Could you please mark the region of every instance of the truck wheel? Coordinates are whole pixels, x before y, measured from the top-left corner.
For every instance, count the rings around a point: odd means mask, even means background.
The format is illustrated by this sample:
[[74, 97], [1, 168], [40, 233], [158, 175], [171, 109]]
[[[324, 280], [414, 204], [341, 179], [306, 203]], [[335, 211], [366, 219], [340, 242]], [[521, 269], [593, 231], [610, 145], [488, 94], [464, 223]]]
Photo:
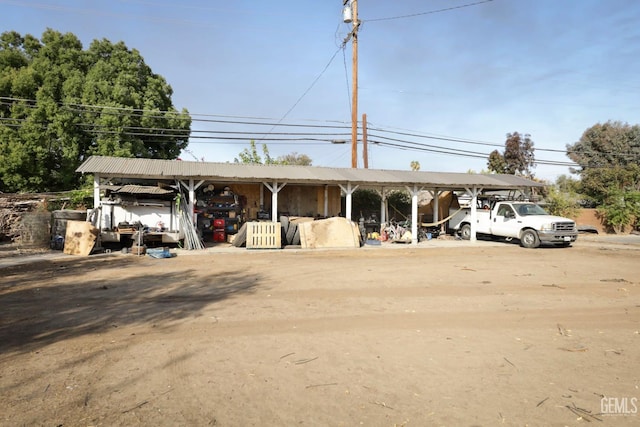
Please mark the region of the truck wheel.
[[471, 229], [470, 224], [463, 224], [460, 230], [460, 235], [463, 240], [470, 240], [471, 234]]
[[540, 241], [536, 231], [529, 229], [523, 231], [521, 237], [520, 236], [521, 245], [526, 248], [536, 248], [540, 245]]

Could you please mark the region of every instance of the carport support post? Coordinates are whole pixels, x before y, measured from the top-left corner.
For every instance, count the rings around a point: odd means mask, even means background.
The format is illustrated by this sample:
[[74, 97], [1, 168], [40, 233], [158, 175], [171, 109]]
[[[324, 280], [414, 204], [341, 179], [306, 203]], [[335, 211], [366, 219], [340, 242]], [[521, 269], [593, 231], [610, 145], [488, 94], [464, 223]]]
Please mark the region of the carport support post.
[[474, 242], [476, 241], [477, 219], [477, 197], [482, 190], [482, 188], [478, 188], [474, 186], [470, 189], [466, 187], [466, 191], [471, 195], [470, 220], [470, 241]]
[[189, 194], [188, 211], [190, 213], [192, 220], [192, 224], [197, 224], [197, 215], [195, 212], [195, 204], [196, 206], [195, 196], [194, 181], [193, 179], [189, 179], [189, 185], [188, 190]]
[[440, 191], [437, 189], [432, 192], [432, 196], [434, 201], [433, 216], [433, 223], [437, 223], [439, 220], [439, 199]]
[[346, 213], [345, 217], [350, 220], [352, 220], [351, 215], [352, 217], [352, 195], [355, 190], [357, 190], [358, 186], [352, 187], [350, 181], [349, 183], [348, 181], [346, 189], [343, 185], [339, 185], [341, 189], [345, 192], [346, 198], [345, 205], [346, 203]]
[[262, 211], [264, 208], [264, 185], [260, 185], [260, 190], [259, 188], [260, 195], [260, 199], [259, 204], [260, 202], [259, 209]]
[[272, 213], [271, 217], [273, 222], [278, 222], [279, 218], [278, 217], [278, 194], [280, 190], [286, 186], [286, 182], [279, 185], [277, 181], [274, 181], [272, 185], [268, 183], [264, 182], [263, 184], [272, 192]]
[[412, 220], [411, 232], [412, 234], [412, 244], [418, 244], [418, 195], [420, 190], [415, 184], [412, 189], [407, 186], [407, 191], [411, 194], [412, 198], [411, 216]]
[[195, 196], [195, 191], [205, 182], [202, 179], [198, 184], [194, 184], [194, 179], [189, 179], [188, 185], [183, 181], [179, 181], [182, 186], [186, 188], [188, 192], [188, 196], [189, 200], [187, 202], [187, 208], [191, 218], [191, 220], [194, 225], [197, 224], [197, 215], [195, 212], [196, 201]]
[[387, 215], [386, 217], [387, 209], [387, 193], [384, 188], [383, 188], [381, 192], [380, 193], [381, 199], [381, 203], [380, 210], [381, 208], [380, 222], [381, 224], [385, 224], [387, 220]]
[[93, 204], [94, 209], [98, 209], [100, 206], [101, 201], [100, 198], [100, 175], [95, 173], [93, 181], [94, 197]]
[[328, 185], [325, 184], [324, 189], [324, 211], [323, 215], [325, 218], [328, 217]]

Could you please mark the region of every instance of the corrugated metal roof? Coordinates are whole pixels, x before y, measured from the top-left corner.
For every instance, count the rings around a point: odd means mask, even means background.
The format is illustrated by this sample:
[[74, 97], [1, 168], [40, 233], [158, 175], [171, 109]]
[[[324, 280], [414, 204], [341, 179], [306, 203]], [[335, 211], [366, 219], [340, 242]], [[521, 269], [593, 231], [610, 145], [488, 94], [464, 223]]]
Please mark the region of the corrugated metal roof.
[[153, 195], [162, 195], [173, 194], [175, 191], [165, 189], [155, 186], [145, 186], [139, 185], [128, 184], [124, 185], [101, 185], [100, 188], [110, 190], [114, 193], [138, 194]]
[[185, 161], [97, 156], [92, 156], [77, 168], [77, 172], [84, 173], [98, 174], [104, 177], [134, 178], [167, 180], [178, 179], [190, 179], [226, 182], [270, 182], [274, 181], [303, 184], [343, 184], [350, 183], [363, 186], [375, 186], [398, 187], [418, 185], [430, 188], [449, 189], [462, 189], [473, 186], [495, 189], [534, 187], [540, 187], [544, 185], [515, 175], [458, 173], [342, 168], [333, 168], [309, 166], [279, 165], [265, 165]]

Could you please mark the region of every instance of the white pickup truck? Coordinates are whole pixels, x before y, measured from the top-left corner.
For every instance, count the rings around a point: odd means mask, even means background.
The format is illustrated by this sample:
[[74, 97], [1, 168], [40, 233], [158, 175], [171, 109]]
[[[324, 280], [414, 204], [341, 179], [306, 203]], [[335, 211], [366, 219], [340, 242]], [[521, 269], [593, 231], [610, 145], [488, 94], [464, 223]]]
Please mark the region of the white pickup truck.
[[[550, 243], [564, 246], [568, 246], [577, 240], [578, 233], [575, 221], [567, 218], [549, 215], [543, 208], [533, 202], [507, 201], [497, 201], [490, 209], [488, 205], [483, 209], [478, 208], [476, 230], [477, 234], [509, 239], [518, 238], [522, 246], [526, 248], [536, 248], [542, 243]], [[460, 233], [461, 239], [469, 240], [471, 233], [471, 214], [467, 212], [465, 216], [457, 219], [454, 223], [450, 223], [450, 228]]]

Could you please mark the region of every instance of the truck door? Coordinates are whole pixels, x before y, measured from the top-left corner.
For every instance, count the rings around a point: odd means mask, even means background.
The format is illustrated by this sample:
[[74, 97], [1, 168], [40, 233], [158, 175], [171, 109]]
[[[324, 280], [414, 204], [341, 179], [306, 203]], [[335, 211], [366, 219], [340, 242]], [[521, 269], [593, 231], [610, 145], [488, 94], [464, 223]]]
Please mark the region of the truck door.
[[499, 204], [497, 210], [491, 221], [491, 232], [493, 235], [505, 237], [518, 237], [521, 226], [521, 222], [512, 207], [508, 204]]

